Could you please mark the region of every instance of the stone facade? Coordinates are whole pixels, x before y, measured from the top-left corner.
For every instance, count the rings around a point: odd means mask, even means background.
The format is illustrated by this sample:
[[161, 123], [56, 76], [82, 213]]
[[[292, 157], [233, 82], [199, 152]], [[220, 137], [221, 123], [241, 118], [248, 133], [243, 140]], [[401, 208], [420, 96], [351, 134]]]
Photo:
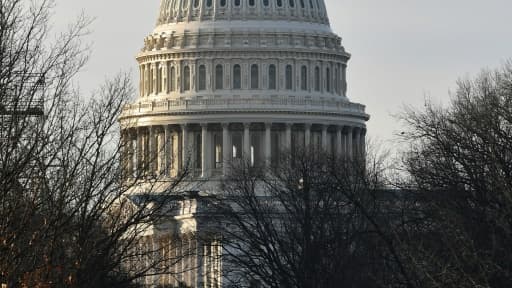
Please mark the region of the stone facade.
[[[280, 152], [310, 145], [338, 156], [355, 157], [364, 153], [367, 115], [363, 105], [350, 102], [347, 96], [347, 63], [350, 58], [341, 43], [341, 38], [331, 31], [323, 0], [162, 0], [157, 26], [144, 42], [144, 47], [137, 57], [140, 71], [140, 95], [136, 102], [125, 107], [121, 117], [121, 133], [126, 145], [125, 162], [128, 178], [142, 169], [149, 175], [158, 177], [163, 182], [176, 176], [185, 165], [191, 168], [193, 180], [202, 196], [223, 194], [218, 185], [223, 176], [229, 173], [228, 164], [235, 159], [248, 158], [252, 165], [263, 167], [277, 164]], [[153, 245], [169, 246], [166, 235], [170, 233], [202, 233], [201, 227], [209, 227], [199, 199], [190, 199], [182, 202], [183, 210], [169, 219], [177, 224], [156, 226], [148, 236]], [[221, 264], [214, 261], [208, 255], [218, 254], [218, 240], [214, 236], [211, 243], [191, 243], [201, 256], [188, 260], [201, 268], [185, 275], [183, 281], [193, 287], [222, 287]], [[172, 277], [147, 280], [150, 284], [176, 284]]]

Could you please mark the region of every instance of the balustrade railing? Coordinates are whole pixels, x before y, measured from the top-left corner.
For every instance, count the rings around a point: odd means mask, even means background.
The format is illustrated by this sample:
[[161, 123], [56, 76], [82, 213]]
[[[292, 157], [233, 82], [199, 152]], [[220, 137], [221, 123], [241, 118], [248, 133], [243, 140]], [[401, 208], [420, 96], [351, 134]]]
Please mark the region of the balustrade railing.
[[170, 100], [159, 100], [126, 105], [123, 110], [123, 116], [128, 116], [133, 114], [157, 112], [200, 111], [239, 110], [274, 110], [295, 111], [318, 112], [326, 112], [365, 113], [365, 105], [342, 101], [327, 100], [299, 99], [292, 99], [274, 98], [266, 99], [242, 98], [238, 99], [234, 99], [196, 99], [186, 100], [182, 99]]

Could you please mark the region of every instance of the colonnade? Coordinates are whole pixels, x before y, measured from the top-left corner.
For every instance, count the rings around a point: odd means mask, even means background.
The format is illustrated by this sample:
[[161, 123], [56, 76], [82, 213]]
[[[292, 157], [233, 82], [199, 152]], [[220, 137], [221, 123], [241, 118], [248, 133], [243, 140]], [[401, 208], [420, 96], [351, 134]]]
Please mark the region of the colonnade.
[[210, 59], [212, 60], [168, 61], [147, 62], [140, 64], [140, 97], [146, 97], [158, 95], [179, 94], [191, 92], [196, 93], [203, 92], [249, 90], [293, 91], [314, 94], [346, 95], [347, 85], [346, 75], [347, 71], [347, 65], [340, 62], [328, 61], [313, 61], [301, 59], [295, 61], [285, 60], [278, 61], [265, 59], [240, 60]]
[[292, 152], [302, 148], [311, 149], [312, 153], [322, 151], [338, 157], [343, 157], [350, 159], [365, 155], [366, 128], [357, 126], [343, 125], [330, 125], [311, 123], [250, 123], [205, 123], [158, 125], [127, 128], [122, 130], [123, 148], [123, 164], [127, 177], [134, 177], [141, 174], [148, 175], [174, 177], [186, 168], [196, 176], [204, 178], [229, 174], [228, 168], [231, 161], [244, 159], [253, 166], [268, 167], [279, 164], [280, 155], [288, 150]]
[[[182, 282], [189, 287], [199, 287], [199, 283], [204, 283], [206, 287], [211, 287], [220, 288], [222, 283], [221, 280], [221, 258], [222, 248], [219, 236], [214, 235], [199, 238], [191, 234], [187, 233], [179, 237], [168, 235], [151, 235], [143, 237], [139, 240], [137, 251], [133, 251], [135, 256], [130, 260], [128, 269], [148, 269], [150, 274], [155, 274], [139, 279], [139, 284], [144, 285], [147, 287], [167, 287], [170, 285], [177, 288]], [[166, 269], [168, 273], [162, 275], [162, 269]], [[156, 261], [154, 257], [159, 254], [160, 258]]]

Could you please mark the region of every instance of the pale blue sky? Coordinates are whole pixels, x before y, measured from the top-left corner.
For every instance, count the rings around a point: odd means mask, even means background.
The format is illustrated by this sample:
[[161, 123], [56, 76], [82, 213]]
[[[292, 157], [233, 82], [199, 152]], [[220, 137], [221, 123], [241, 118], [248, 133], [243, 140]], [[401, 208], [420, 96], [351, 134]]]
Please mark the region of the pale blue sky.
[[[343, 39], [343, 44], [352, 55], [348, 70], [349, 96], [352, 101], [365, 104], [372, 118], [368, 124], [369, 137], [385, 140], [393, 139], [393, 133], [400, 130], [400, 126], [391, 115], [400, 112], [404, 105], [421, 106], [425, 97], [431, 97], [437, 102], [444, 101], [449, 98], [449, 90], [453, 90], [458, 78], [477, 74], [482, 68], [499, 66], [503, 61], [512, 58], [512, 1], [506, 0], [326, 0], [332, 27]], [[62, 27], [83, 10], [86, 14], [96, 19], [91, 28], [92, 34], [86, 39], [93, 44], [91, 60], [81, 75], [80, 84], [84, 91], [91, 91], [106, 78], [120, 71], [131, 70], [136, 80], [137, 67], [134, 57], [143, 44], [143, 39], [154, 27], [160, 0], [57, 0], [56, 27]]]

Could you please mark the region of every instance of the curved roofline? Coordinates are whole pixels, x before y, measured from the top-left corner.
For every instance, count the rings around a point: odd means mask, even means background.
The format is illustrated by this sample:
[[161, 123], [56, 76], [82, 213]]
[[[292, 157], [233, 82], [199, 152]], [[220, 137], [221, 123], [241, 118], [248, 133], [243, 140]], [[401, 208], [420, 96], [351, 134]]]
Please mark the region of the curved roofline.
[[206, 20], [218, 20], [222, 19], [229, 20], [259, 19], [290, 20], [294, 20], [327, 24], [329, 23], [327, 9], [324, 0], [287, 0], [269, 1], [259, 0], [255, 1], [243, 0], [162, 0], [160, 7], [157, 24], [186, 22]]
[[192, 22], [174, 23], [159, 25], [153, 30], [153, 34], [175, 33], [179, 33], [197, 31], [238, 31], [242, 30], [253, 31], [275, 31], [298, 32], [328, 33], [333, 35], [334, 33], [329, 25], [307, 22], [296, 21], [278, 20], [220, 20], [215, 21], [200, 21]]

